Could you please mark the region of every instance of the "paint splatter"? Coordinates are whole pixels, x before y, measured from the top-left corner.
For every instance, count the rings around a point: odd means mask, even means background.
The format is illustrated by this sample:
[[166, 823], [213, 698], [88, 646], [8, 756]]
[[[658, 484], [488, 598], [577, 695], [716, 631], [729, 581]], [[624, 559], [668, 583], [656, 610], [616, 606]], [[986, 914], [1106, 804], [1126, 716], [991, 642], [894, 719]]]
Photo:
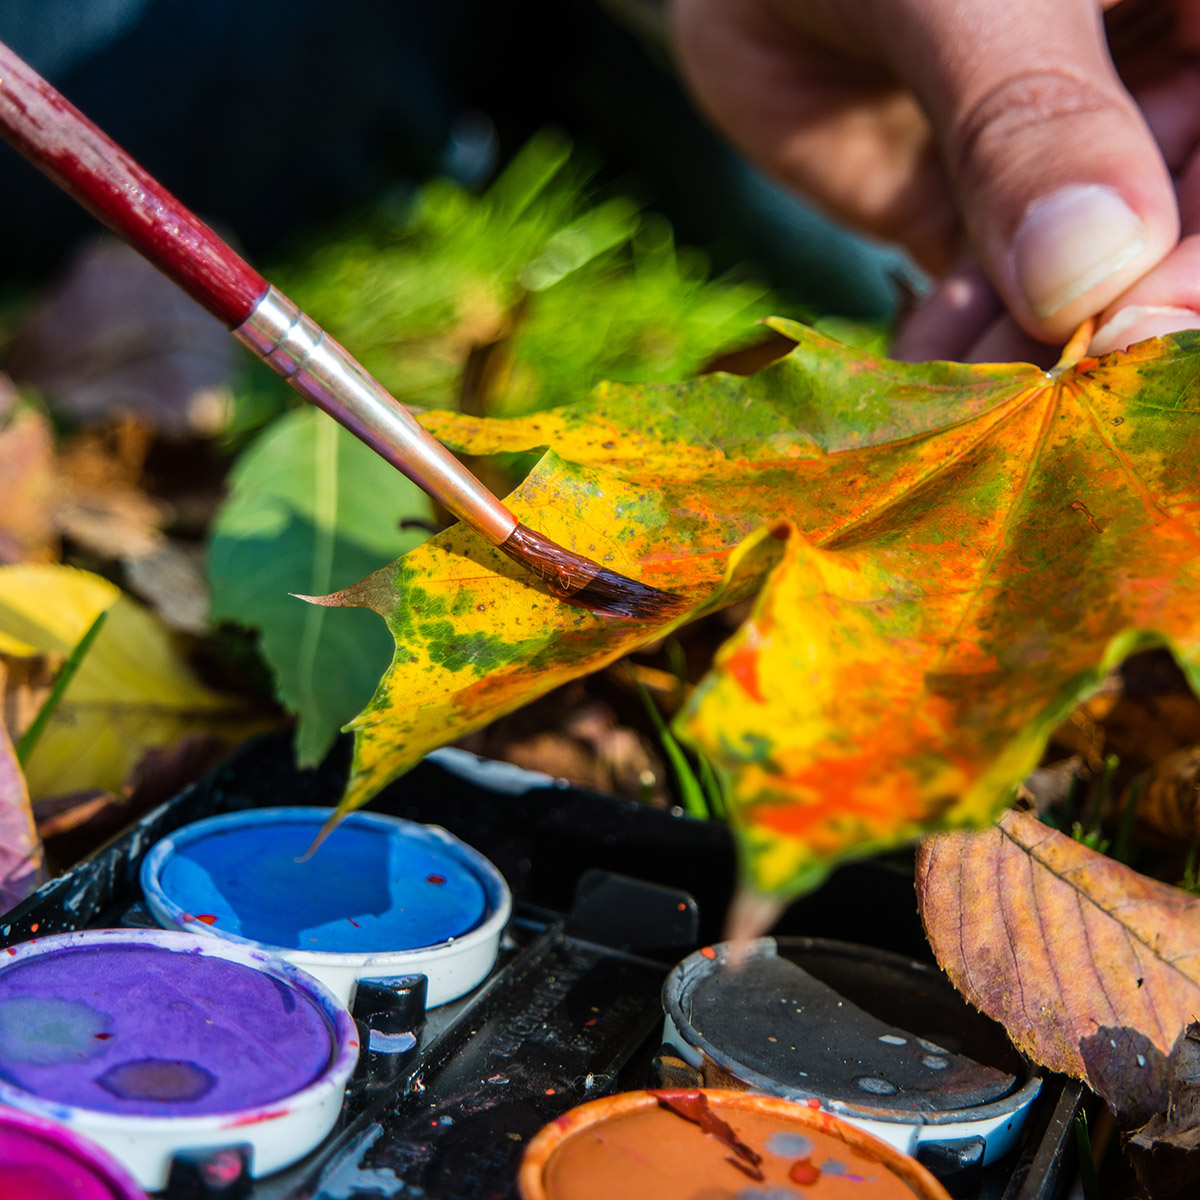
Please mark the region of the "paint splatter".
[[893, 1095], [899, 1090], [896, 1085], [887, 1080], [872, 1076], [859, 1076], [853, 1081], [860, 1090], [872, 1095]]
[[701, 948], [700, 952], [702, 956], [711, 961], [716, 959], [716, 952], [712, 946], [706, 946]]
[[770, 1134], [765, 1141], [765, 1149], [773, 1155], [788, 1159], [804, 1158], [812, 1154], [815, 1148], [814, 1142], [806, 1136], [797, 1132], [780, 1130]]
[[115, 1065], [95, 1081], [112, 1094], [121, 1099], [163, 1102], [183, 1102], [199, 1100], [215, 1086], [217, 1079], [212, 1073], [194, 1062], [150, 1057]]
[[45, 996], [17, 996], [0, 1003], [0, 1060], [40, 1067], [85, 1061], [102, 1055], [108, 1049], [99, 1035], [111, 1034], [112, 1017], [82, 1002]]
[[787, 1174], [790, 1180], [800, 1186], [810, 1186], [818, 1182], [821, 1176], [821, 1170], [807, 1156], [794, 1163]]
[[217, 915], [204, 913], [205, 914], [197, 914], [195, 919], [199, 922], [211, 926], [217, 923], [218, 919]]
[[850, 1173], [848, 1165], [831, 1157], [825, 1160], [820, 1166], [820, 1170], [822, 1174], [841, 1176], [845, 1176], [851, 1179], [858, 1180], [862, 1180], [861, 1176], [853, 1175]]
[[431, 884], [439, 886], [445, 884], [446, 880], [444, 876], [436, 873], [427, 876], [426, 881]]

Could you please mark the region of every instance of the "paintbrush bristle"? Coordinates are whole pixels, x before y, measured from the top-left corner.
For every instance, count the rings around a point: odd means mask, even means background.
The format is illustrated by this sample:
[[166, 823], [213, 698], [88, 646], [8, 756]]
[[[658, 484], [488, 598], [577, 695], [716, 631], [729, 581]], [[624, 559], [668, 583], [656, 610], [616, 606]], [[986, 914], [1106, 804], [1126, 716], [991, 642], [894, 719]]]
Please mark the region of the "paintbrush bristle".
[[559, 598], [603, 615], [643, 620], [663, 619], [682, 605], [680, 598], [603, 567], [591, 560], [569, 550], [519, 523], [499, 549], [545, 582], [549, 591]]

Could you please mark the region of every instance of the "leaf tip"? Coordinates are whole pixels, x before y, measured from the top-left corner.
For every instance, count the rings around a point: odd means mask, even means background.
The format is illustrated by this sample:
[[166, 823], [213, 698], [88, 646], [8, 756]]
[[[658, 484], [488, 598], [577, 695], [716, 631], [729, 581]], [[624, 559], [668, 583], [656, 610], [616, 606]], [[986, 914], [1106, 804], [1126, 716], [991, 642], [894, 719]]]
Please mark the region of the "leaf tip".
[[314, 596], [305, 594], [288, 592], [289, 597], [300, 599], [312, 604], [329, 607], [338, 606], [339, 602], [340, 593], [334, 593], [324, 596]]

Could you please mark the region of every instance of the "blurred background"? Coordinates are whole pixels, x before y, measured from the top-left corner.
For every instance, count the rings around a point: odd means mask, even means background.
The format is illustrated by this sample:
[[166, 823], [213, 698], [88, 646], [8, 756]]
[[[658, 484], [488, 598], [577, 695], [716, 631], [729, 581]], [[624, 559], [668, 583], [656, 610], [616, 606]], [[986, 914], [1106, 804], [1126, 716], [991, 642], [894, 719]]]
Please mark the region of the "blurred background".
[[[671, 74], [658, 7], [640, 0], [508, 0], [503, 5], [474, 0], [202, 0], [0, 0], [0, 35], [192, 207], [236, 236], [255, 259], [268, 258], [296, 228], [334, 222], [388, 193], [440, 173], [474, 186], [484, 182], [539, 129], [557, 127], [598, 164], [602, 181], [669, 216], [680, 241], [703, 247], [717, 273], [743, 263], [802, 307], [871, 320], [887, 319], [897, 303], [896, 279], [913, 281], [914, 270], [895, 252], [854, 239], [760, 177], [703, 125]], [[88, 218], [5, 149], [0, 152], [0, 216], [5, 226], [3, 274], [7, 284], [43, 276], [63, 261], [76, 239], [92, 230]]]

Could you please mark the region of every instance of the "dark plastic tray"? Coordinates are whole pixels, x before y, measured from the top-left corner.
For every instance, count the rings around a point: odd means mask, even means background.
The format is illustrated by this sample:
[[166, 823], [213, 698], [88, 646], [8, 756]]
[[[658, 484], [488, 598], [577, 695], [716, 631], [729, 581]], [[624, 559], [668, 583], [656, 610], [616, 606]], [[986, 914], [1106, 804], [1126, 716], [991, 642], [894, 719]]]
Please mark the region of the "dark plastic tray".
[[[516, 910], [496, 968], [475, 993], [421, 1016], [420, 989], [375, 989], [356, 1006], [356, 1016], [387, 1007], [418, 1036], [415, 1050], [400, 1056], [365, 1054], [335, 1133], [307, 1159], [284, 1172], [257, 1182], [229, 1168], [229, 1154], [177, 1160], [166, 1196], [262, 1200], [350, 1200], [421, 1196], [437, 1200], [515, 1197], [514, 1177], [525, 1144], [542, 1125], [579, 1103], [610, 1092], [655, 1085], [662, 1018], [659, 993], [668, 968], [698, 946], [717, 939], [735, 871], [732, 840], [724, 827], [561, 785], [542, 777], [453, 752], [422, 763], [372, 804], [377, 811], [441, 825], [488, 856], [508, 878]], [[0, 921], [0, 948], [40, 934], [145, 921], [137, 878], [141, 858], [161, 835], [204, 816], [253, 806], [336, 803], [349, 749], [344, 742], [319, 770], [300, 772], [293, 765], [289, 738], [275, 735], [249, 744], [223, 767], [153, 811], [69, 873], [51, 882]], [[843, 869], [819, 892], [792, 906], [777, 932], [834, 938], [928, 959], [915, 908], [911, 872], [900, 865], [866, 863]], [[1074, 1158], [1073, 1120], [1081, 1104], [1081, 1086], [1052, 1076], [1046, 1080], [1021, 1147], [1000, 1164], [947, 1176], [954, 1194], [981, 1200], [1051, 1200], [1065, 1188]]]

